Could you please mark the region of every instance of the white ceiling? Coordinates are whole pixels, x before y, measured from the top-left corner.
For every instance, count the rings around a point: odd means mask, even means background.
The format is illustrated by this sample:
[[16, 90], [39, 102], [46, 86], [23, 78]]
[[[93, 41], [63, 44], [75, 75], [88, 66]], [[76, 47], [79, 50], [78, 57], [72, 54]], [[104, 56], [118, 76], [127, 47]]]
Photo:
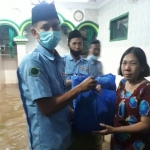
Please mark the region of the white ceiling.
[[56, 5], [57, 6], [61, 6], [67, 8], [86, 8], [93, 9], [97, 9], [104, 5], [111, 0], [31, 0], [29, 1], [35, 4], [43, 1], [51, 2], [54, 1]]
[[[104, 5], [111, 0], [54, 0], [56, 5], [65, 6], [63, 7], [70, 8], [86, 8], [93, 9], [97, 9]], [[72, 2], [67, 2], [70, 1]]]

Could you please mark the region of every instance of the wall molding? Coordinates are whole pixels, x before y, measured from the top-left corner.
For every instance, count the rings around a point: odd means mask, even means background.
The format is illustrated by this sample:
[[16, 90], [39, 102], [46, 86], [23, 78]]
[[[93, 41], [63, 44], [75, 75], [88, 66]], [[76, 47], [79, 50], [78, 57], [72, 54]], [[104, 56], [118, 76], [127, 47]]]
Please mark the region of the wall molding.
[[16, 32], [18, 36], [20, 33], [19, 27], [14, 21], [7, 19], [0, 19], [0, 26], [5, 25], [11, 26]]
[[[76, 26], [71, 22], [63, 17], [60, 13], [58, 13], [59, 21], [60, 21], [60, 25], [62, 25], [63, 27], [63, 25], [68, 27], [71, 31], [75, 29], [79, 30], [83, 27], [87, 27], [88, 26], [92, 27], [95, 31], [97, 34], [98, 32], [98, 28], [99, 28], [98, 24], [94, 23], [96, 22], [88, 21], [89, 20], [81, 22], [78, 26]], [[32, 20], [31, 22], [31, 18], [24, 20], [20, 25], [16, 24], [13, 20], [7, 19], [0, 19], [0, 26], [4, 25], [8, 25], [12, 27], [13, 27], [13, 29], [17, 32], [17, 36], [23, 36], [23, 33], [26, 26], [27, 28], [27, 25], [31, 24]]]
[[78, 30], [79, 30], [83, 27], [87, 27], [88, 26], [93, 28], [97, 34], [98, 32], [99, 27], [98, 24], [95, 23], [91, 21], [84, 21], [80, 23], [76, 28]]

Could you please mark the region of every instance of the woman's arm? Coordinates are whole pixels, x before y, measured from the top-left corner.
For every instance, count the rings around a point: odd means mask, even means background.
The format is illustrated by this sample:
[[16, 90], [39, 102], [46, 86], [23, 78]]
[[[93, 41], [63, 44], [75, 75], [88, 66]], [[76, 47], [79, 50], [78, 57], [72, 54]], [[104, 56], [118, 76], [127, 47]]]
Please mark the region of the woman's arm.
[[141, 116], [141, 122], [139, 122], [133, 125], [124, 126], [118, 127], [115, 129], [114, 133], [124, 132], [133, 133], [146, 132], [150, 130], [150, 117], [148, 116]]
[[148, 116], [141, 116], [141, 122], [139, 122], [135, 124], [126, 126], [116, 127], [108, 126], [110, 125], [101, 124], [99, 124], [105, 128], [105, 129], [101, 131], [93, 131], [92, 133], [93, 135], [97, 134], [101, 134], [105, 135], [115, 133], [123, 133], [121, 132], [130, 133], [137, 133], [148, 132], [150, 129], [150, 117]]

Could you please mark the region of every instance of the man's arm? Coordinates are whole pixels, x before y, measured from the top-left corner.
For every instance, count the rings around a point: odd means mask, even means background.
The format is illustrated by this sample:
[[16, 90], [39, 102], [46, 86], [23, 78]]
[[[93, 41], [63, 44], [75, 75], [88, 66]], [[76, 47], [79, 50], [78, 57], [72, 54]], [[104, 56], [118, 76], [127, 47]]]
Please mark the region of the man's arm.
[[75, 87], [69, 91], [62, 95], [57, 97], [50, 97], [37, 99], [36, 102], [39, 108], [43, 114], [47, 116], [51, 116], [53, 114], [66, 106], [80, 93], [84, 91], [85, 91], [95, 88], [96, 84], [96, 81], [91, 77], [90, 77], [85, 80], [79, 85]]
[[49, 78], [47, 74], [44, 69], [43, 64], [38, 58], [37, 56], [34, 58], [29, 58], [26, 60], [24, 62], [19, 68], [18, 72], [21, 75], [25, 85], [26, 85], [28, 89], [30, 94], [31, 100], [36, 102], [41, 112], [47, 116], [49, 116], [68, 105], [80, 92], [88, 90], [95, 88], [96, 84], [96, 81], [91, 77], [88, 78], [81, 83], [77, 86], [68, 92], [62, 95], [59, 95], [55, 97], [54, 98], [50, 83]]

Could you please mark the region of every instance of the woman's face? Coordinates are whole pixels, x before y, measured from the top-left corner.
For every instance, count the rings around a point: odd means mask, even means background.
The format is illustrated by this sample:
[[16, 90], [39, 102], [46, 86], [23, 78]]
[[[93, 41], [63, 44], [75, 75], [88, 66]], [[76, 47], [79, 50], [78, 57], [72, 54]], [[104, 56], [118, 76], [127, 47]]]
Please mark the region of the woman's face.
[[125, 79], [129, 81], [136, 81], [138, 78], [142, 70], [143, 70], [138, 59], [137, 58], [133, 53], [130, 53], [126, 55], [125, 56], [122, 61], [121, 68], [122, 73]]

